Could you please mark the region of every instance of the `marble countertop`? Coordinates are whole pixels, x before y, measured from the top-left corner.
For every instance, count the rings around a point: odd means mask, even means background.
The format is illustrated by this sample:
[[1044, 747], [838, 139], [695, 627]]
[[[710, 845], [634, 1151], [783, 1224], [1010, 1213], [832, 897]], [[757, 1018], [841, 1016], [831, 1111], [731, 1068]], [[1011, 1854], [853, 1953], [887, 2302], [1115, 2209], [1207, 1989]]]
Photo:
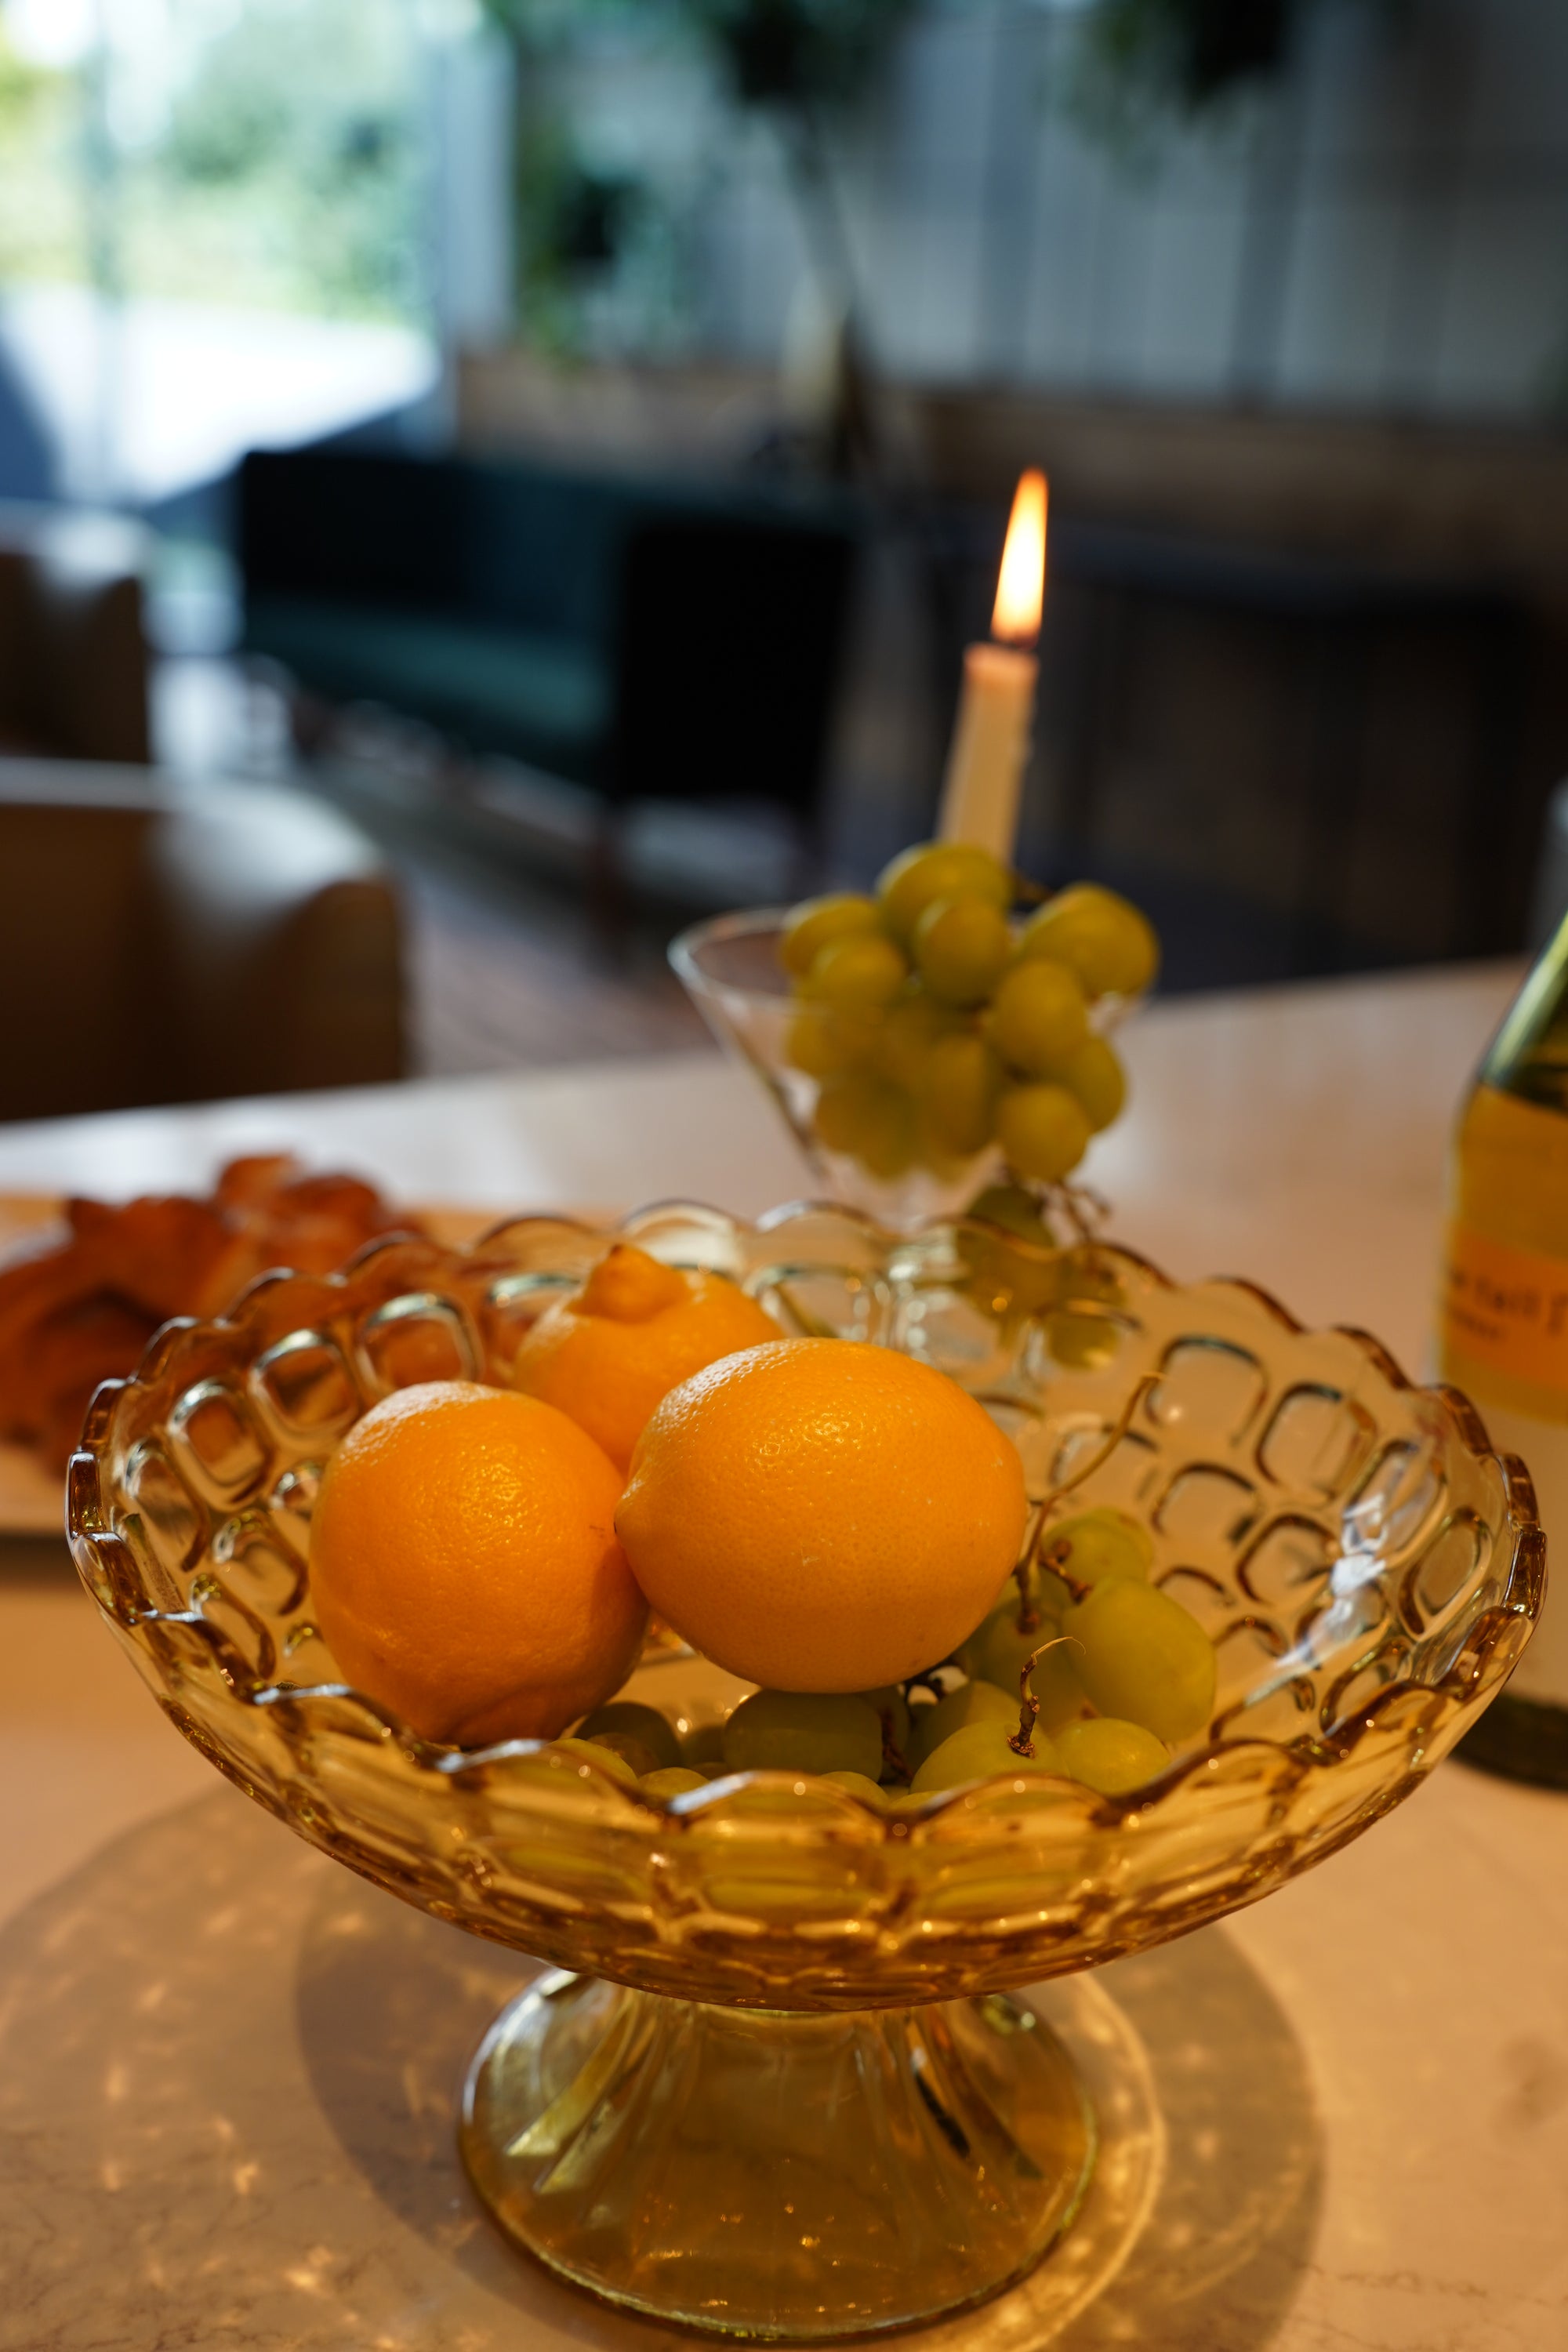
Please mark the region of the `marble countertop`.
[[[422, 2352], [651, 2343], [663, 2330], [598, 2310], [509, 2252], [462, 2183], [452, 2140], [453, 2099], [470, 2046], [527, 1965], [395, 1903], [310, 1851], [221, 1780], [172, 1731], [116, 1651], [52, 1541], [0, 1546], [0, 1757], [11, 1798], [0, 1823], [0, 2347], [10, 2352], [361, 2347]], [[1100, 2300], [1050, 2337], [1025, 2286], [931, 2335], [944, 2345], [1220, 2352], [1556, 2352], [1568, 2343], [1568, 1801], [1449, 1766], [1372, 1835], [1246, 1914], [1099, 1976], [1145, 2054], [1164, 2126], [1158, 2180], [1142, 2235]], [[1118, 1203], [1118, 1234], [1181, 1275], [1238, 1270], [1268, 1284], [1303, 1318], [1364, 1323], [1419, 1370], [1426, 1342], [1445, 1138], [1459, 1092], [1514, 978], [1486, 970], [1157, 1007], [1128, 1036], [1136, 1107], [1089, 1173]], [[361, 1165], [405, 1195], [509, 1207], [607, 1200], [687, 1191], [753, 1211], [802, 1187], [792, 1148], [763, 1123], [743, 1076], [700, 1055], [632, 1069], [469, 1082], [0, 1129], [0, 1192], [120, 1191], [203, 1181], [226, 1152], [281, 1143]]]

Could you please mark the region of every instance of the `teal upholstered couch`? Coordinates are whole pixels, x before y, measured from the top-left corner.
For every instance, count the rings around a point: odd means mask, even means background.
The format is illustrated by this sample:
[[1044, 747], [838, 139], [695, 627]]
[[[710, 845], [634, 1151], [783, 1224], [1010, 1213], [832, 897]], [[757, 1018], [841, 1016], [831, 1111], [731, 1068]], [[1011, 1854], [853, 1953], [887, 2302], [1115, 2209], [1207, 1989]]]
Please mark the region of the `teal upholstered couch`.
[[432, 724], [475, 752], [503, 752], [618, 801], [632, 797], [772, 797], [808, 815], [816, 803], [857, 541], [853, 520], [837, 504], [766, 492], [577, 476], [520, 465], [326, 449], [252, 455], [241, 468], [239, 509], [247, 648], [278, 660], [311, 693], [332, 704], [371, 699]]

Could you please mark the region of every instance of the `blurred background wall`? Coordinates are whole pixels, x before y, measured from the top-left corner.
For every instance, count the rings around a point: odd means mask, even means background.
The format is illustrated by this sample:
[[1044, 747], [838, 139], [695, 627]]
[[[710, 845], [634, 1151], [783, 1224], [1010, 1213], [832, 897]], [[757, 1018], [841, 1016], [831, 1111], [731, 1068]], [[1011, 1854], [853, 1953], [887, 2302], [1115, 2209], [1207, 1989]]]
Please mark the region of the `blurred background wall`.
[[[835, 147], [834, 169], [868, 342], [899, 376], [1205, 400], [1367, 406], [1413, 416], [1561, 416], [1568, 401], [1568, 16], [1550, 0], [1414, 0], [1401, 8], [1340, 0], [1302, 12], [1294, 45], [1277, 75], [1226, 92], [1195, 120], [1163, 110], [1084, 56], [1083, 7], [1007, 4], [912, 10], [883, 84]], [[571, 163], [619, 196], [627, 222], [607, 279], [572, 323], [596, 348], [695, 345], [769, 362], [777, 356], [807, 260], [801, 219], [767, 125], [732, 121], [700, 58], [654, 49], [646, 30], [603, 26], [569, 63], [540, 57], [532, 69], [567, 92]]]
[[[1007, 493], [1024, 463], [1049, 468], [1054, 523], [1040, 717], [1020, 855], [1048, 878], [1092, 871], [1142, 896], [1165, 929], [1173, 985], [1227, 984], [1516, 949], [1531, 926], [1551, 790], [1568, 765], [1568, 11], [1540, 0], [0, 0], [0, 491], [27, 520], [84, 509], [140, 527], [153, 751], [163, 768], [208, 791], [250, 775], [335, 799], [384, 845], [413, 911], [419, 1055], [471, 1061], [679, 1040], [685, 1014], [649, 977], [669, 927], [691, 908], [865, 876], [930, 824], [965, 639], [983, 630]], [[853, 546], [853, 579], [829, 646], [796, 642], [782, 607], [755, 625], [824, 706], [806, 774], [784, 790], [731, 719], [730, 758], [648, 711], [650, 616], [678, 611], [697, 643], [725, 591], [693, 565], [691, 531], [770, 532], [784, 520]], [[433, 468], [484, 542], [488, 604], [464, 569], [328, 580], [271, 533], [266, 588], [247, 571], [242, 461], [253, 450], [337, 454], [317, 528], [381, 454], [378, 514], [417, 551]], [[526, 968], [534, 995], [504, 1018], [489, 1009]], [[647, 572], [652, 518], [673, 571]]]

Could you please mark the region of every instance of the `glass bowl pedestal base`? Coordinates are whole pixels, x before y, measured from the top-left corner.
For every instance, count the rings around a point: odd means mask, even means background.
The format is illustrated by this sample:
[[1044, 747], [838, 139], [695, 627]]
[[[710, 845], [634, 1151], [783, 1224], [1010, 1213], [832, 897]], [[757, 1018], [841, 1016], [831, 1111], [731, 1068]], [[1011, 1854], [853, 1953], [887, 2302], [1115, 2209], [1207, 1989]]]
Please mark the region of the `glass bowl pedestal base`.
[[1035, 2013], [1000, 1993], [909, 2009], [820, 2013], [733, 2008], [679, 2000], [559, 1970], [542, 1978], [499, 2016], [476, 2054], [466, 2086], [460, 2142], [469, 2178], [503, 2231], [557, 2273], [605, 2299], [671, 2323], [760, 2339], [846, 2338], [926, 2321], [986, 2298], [1029, 2270], [1073, 2219], [1094, 2168], [1094, 2118], [1066, 2050]]

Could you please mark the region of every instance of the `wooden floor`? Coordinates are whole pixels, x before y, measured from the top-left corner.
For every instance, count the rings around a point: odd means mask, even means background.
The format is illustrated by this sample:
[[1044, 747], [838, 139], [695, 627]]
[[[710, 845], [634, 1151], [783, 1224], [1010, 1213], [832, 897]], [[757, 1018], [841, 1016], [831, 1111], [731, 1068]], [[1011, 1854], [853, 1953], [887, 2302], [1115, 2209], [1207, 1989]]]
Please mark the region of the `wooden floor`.
[[431, 790], [431, 739], [391, 723], [363, 727], [329, 759], [304, 763], [292, 747], [282, 699], [225, 659], [165, 659], [154, 676], [153, 712], [158, 760], [175, 773], [203, 786], [221, 776], [283, 781], [325, 794], [371, 834], [397, 875], [404, 904], [412, 1068], [420, 1075], [454, 1075], [605, 1060], [691, 1049], [709, 1034], [666, 961], [667, 941], [690, 915], [728, 903], [753, 903], [775, 894], [784, 881], [775, 843], [758, 835], [748, 869], [744, 848], [708, 875], [706, 893], [635, 890], [627, 895], [632, 919], [609, 940], [594, 918], [585, 886], [584, 814], [561, 788], [533, 787], [499, 769], [487, 776], [489, 819], [445, 832], [429, 815], [443, 795]]
[[612, 953], [597, 940], [578, 895], [513, 878], [498, 881], [426, 860], [398, 859], [408, 928], [412, 1044], [416, 1069], [426, 1075], [457, 1074], [611, 1059], [691, 1048], [707, 1041], [708, 1032], [665, 961], [658, 930], [639, 927]]

